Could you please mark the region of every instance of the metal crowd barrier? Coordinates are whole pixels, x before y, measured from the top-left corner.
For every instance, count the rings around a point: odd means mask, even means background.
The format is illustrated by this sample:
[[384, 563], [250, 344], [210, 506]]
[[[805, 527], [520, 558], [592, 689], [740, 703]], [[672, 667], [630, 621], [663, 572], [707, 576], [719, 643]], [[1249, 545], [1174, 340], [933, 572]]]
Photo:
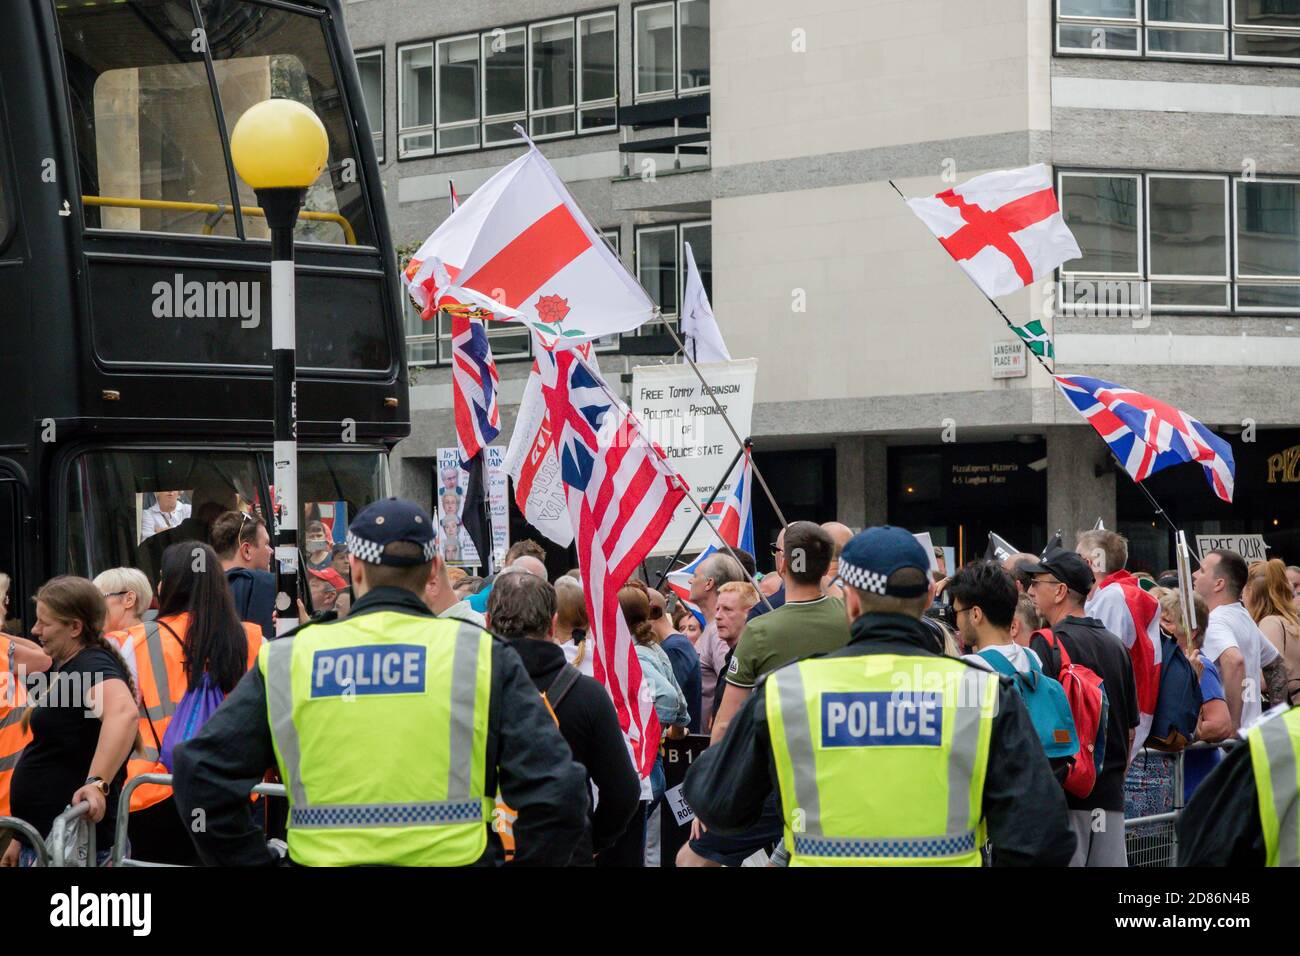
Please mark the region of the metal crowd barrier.
[[1148, 868], [1174, 867], [1178, 866], [1178, 843], [1176, 826], [1185, 806], [1184, 793], [1185, 786], [1184, 763], [1185, 754], [1192, 751], [1220, 750], [1228, 751], [1241, 744], [1240, 740], [1233, 738], [1217, 743], [1196, 742], [1174, 755], [1152, 750], [1143, 752], [1173, 758], [1172, 782], [1174, 803], [1172, 811], [1124, 820], [1128, 866]]
[[[115, 825], [115, 837], [111, 860], [111, 866], [140, 867], [170, 867], [176, 865], [134, 859], [126, 857], [131, 796], [137, 787], [147, 784], [156, 784], [172, 787], [173, 777], [169, 774], [149, 773], [129, 779], [123, 787], [119, 800]], [[270, 797], [288, 798], [284, 784], [260, 783], [252, 788], [252, 793]]]
[[49, 866], [50, 855], [46, 842], [33, 826], [20, 818], [11, 816], [0, 816], [0, 831], [8, 830], [14, 831], [13, 838], [17, 839], [17, 833], [22, 833], [31, 844], [38, 857], [37, 866], [42, 867]]
[[[50, 866], [54, 867], [77, 866], [96, 867], [96, 827], [89, 817], [90, 805], [88, 801], [83, 801], [74, 806], [70, 806], [53, 821], [49, 837]], [[83, 839], [80, 835], [73, 845], [79, 859], [84, 845], [84, 862], [77, 861], [69, 862], [66, 858], [68, 828], [74, 826], [85, 835]]]

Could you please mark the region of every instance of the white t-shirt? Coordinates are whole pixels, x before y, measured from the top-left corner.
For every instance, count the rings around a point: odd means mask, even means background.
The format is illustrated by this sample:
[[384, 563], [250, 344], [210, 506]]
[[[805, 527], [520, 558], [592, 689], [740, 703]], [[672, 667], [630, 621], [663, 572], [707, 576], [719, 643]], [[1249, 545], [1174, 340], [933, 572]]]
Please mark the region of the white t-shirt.
[[179, 500], [172, 512], [163, 512], [157, 503], [145, 510], [142, 517], [141, 540], [166, 530], [177, 527], [185, 520], [191, 517], [191, 505]]
[[1202, 654], [1216, 663], [1225, 650], [1234, 647], [1238, 648], [1243, 658], [1245, 679], [1254, 681], [1252, 694], [1243, 694], [1241, 717], [1242, 728], [1261, 717], [1262, 668], [1278, 658], [1279, 652], [1265, 637], [1241, 603], [1232, 603], [1211, 609], [1208, 617]]
[[[1018, 673], [1027, 673], [1031, 670], [1030, 659], [1042, 670], [1042, 662], [1034, 650], [1013, 643], [992, 645], [984, 650], [994, 650], [1000, 653], [1009, 660]], [[963, 655], [964, 659], [987, 670], [995, 670], [979, 653]]]

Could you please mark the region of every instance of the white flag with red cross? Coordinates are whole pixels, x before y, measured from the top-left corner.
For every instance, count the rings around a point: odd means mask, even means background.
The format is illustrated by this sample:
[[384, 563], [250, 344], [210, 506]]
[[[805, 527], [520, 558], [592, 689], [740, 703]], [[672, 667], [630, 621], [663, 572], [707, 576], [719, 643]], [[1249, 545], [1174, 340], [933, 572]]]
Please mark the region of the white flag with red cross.
[[[569, 348], [611, 334], [632, 331], [654, 315], [654, 303], [583, 214], [553, 168], [534, 146], [499, 171], [459, 206], [420, 247], [403, 273], [407, 291], [429, 320], [442, 308], [468, 308], [477, 318], [525, 322], [549, 347]], [[439, 267], [444, 268], [451, 285], [437, 282]]]
[[988, 173], [931, 197], [908, 199], [907, 204], [930, 229], [942, 245], [990, 299], [1016, 292], [1083, 254], [1060, 212], [1048, 166], [1040, 164], [1019, 169]]

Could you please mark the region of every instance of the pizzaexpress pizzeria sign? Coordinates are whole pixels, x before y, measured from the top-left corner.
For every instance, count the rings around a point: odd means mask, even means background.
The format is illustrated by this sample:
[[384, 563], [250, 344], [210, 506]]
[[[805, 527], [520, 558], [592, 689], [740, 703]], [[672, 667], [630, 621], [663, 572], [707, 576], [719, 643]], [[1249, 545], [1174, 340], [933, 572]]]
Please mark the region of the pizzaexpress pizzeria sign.
[[1285, 483], [1300, 483], [1300, 445], [1296, 445], [1270, 456], [1267, 461], [1267, 480], [1268, 484]]

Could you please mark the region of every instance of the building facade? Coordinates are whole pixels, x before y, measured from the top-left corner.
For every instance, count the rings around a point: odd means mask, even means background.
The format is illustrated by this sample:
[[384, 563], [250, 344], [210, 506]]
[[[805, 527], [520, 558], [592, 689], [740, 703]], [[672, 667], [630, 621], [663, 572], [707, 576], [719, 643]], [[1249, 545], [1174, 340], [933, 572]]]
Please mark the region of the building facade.
[[[788, 518], [901, 523], [973, 557], [982, 554], [989, 529], [1032, 551], [1053, 532], [1092, 527], [1098, 520], [1131, 536], [1135, 563], [1158, 571], [1170, 563], [1169, 534], [1145, 495], [1116, 469], [1104, 443], [1064, 400], [1030, 354], [994, 364], [1018, 339], [899, 197], [932, 194], [983, 172], [1045, 162], [1051, 167], [1065, 217], [1085, 254], [1054, 277], [998, 303], [1017, 326], [1039, 318], [1054, 336], [1056, 371], [1094, 376], [1154, 395], [1204, 421], [1231, 441], [1238, 464], [1235, 504], [1220, 503], [1193, 464], [1146, 482], [1172, 518], [1190, 533], [1257, 532], [1288, 562], [1300, 561], [1300, 388], [1300, 0], [657, 0], [653, 2], [353, 0], [345, 13], [364, 77], [397, 245], [417, 245], [448, 213], [449, 181], [463, 198], [521, 151], [515, 123], [527, 130], [673, 323], [683, 283], [683, 242], [691, 242], [731, 354], [760, 360], [753, 431], [758, 461]], [[405, 493], [428, 498], [435, 448], [452, 443], [447, 335], [410, 318], [414, 435], [395, 452], [395, 474]], [[508, 436], [529, 366], [526, 338], [508, 327], [494, 333]], [[659, 340], [652, 329], [607, 345], [600, 359], [608, 377], [663, 357], [638, 357]], [[775, 516], [755, 497], [759, 534], [774, 535]]]

